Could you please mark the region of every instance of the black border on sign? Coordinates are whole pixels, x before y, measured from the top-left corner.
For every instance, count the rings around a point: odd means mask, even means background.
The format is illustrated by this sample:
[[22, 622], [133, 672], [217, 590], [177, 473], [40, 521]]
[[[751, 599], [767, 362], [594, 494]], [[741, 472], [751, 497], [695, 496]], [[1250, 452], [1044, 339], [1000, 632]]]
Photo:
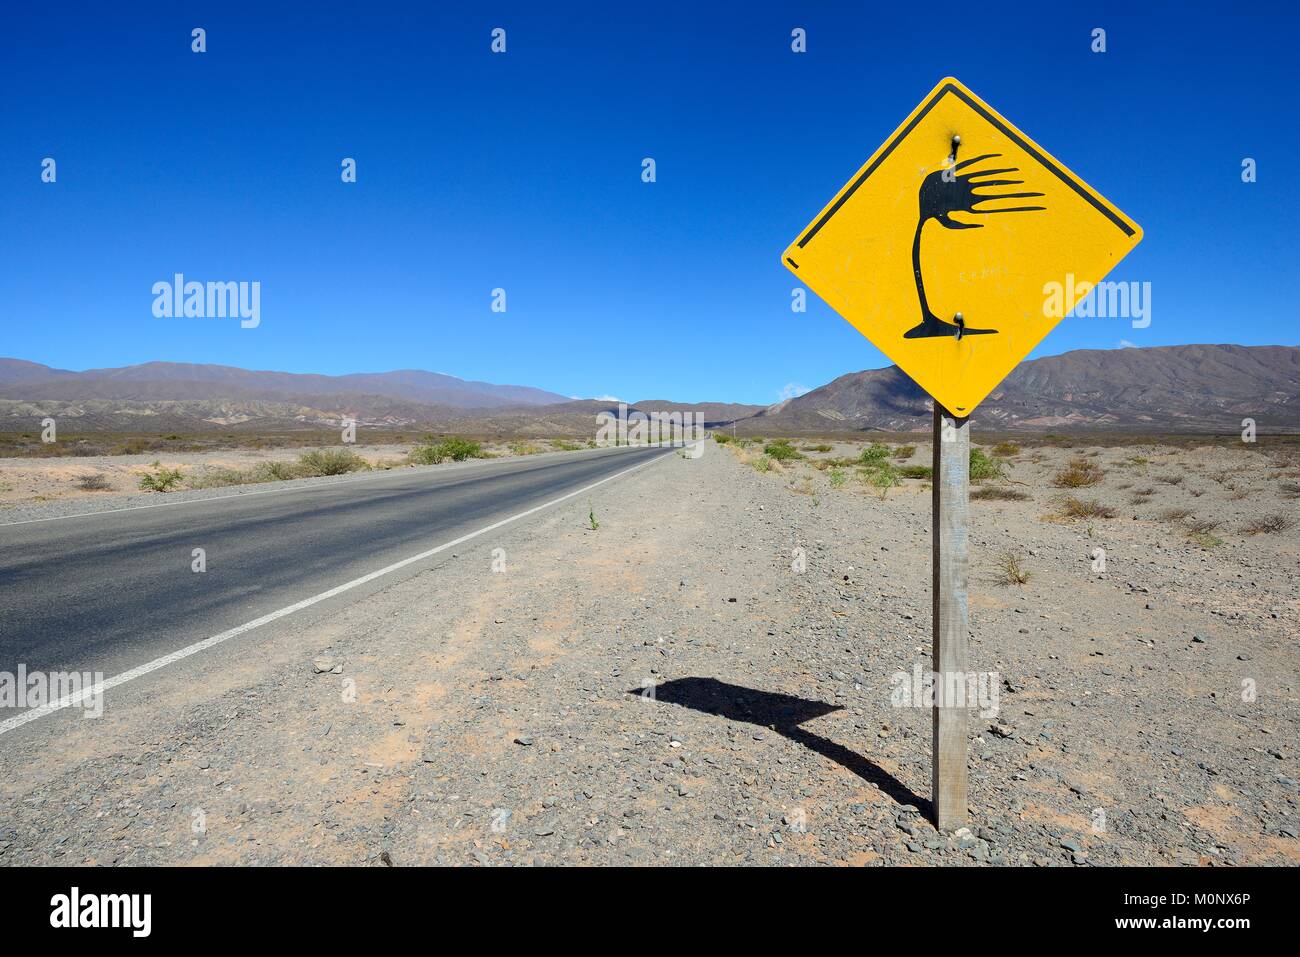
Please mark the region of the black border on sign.
[[885, 149], [818, 220], [796, 244], [802, 249], [928, 113], [944, 95], [951, 92], [1054, 174], [1115, 224], [1129, 237], [1136, 231], [1035, 147], [985, 108], [952, 84], [944, 85], [888, 145]]

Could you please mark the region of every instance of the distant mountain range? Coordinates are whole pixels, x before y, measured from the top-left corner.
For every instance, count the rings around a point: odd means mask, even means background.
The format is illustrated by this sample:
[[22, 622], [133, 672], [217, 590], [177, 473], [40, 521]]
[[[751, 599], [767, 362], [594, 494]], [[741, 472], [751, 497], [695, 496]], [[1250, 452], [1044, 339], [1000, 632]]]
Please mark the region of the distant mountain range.
[[227, 366], [161, 362], [74, 372], [16, 359], [0, 359], [0, 397], [22, 399], [120, 399], [140, 401], [179, 400], [258, 400], [303, 402], [304, 397], [380, 396], [423, 404], [459, 408], [488, 408], [550, 404], [569, 401], [569, 397], [536, 388], [471, 381], [440, 373], [412, 370], [335, 376], [247, 370]]
[[[246, 370], [224, 366], [155, 362], [121, 368], [72, 372], [17, 359], [0, 359], [0, 431], [27, 431], [45, 415], [72, 421], [74, 431], [188, 432], [215, 429], [278, 429], [333, 426], [345, 415], [366, 426], [481, 434], [583, 436], [593, 434], [596, 413], [618, 409], [616, 400], [576, 400], [537, 388], [462, 380], [445, 374], [413, 370], [332, 376]], [[1300, 347], [1275, 346], [1191, 345], [1111, 350], [1081, 350], [1022, 363], [974, 412], [979, 428], [1013, 431], [1064, 431], [1090, 429], [1165, 432], [1240, 430], [1242, 418], [1255, 418], [1261, 430], [1300, 431]], [[930, 398], [896, 367], [850, 373], [804, 395], [770, 406], [645, 400], [627, 404], [642, 411], [693, 410], [715, 427], [736, 423], [737, 432], [752, 434], [839, 434], [869, 431], [922, 431], [930, 429]]]
[[[0, 358], [0, 431], [25, 431], [47, 414], [68, 421], [75, 431], [191, 432], [218, 428], [279, 429], [334, 425], [343, 417], [354, 417], [360, 426], [434, 429], [447, 432], [586, 436], [594, 432], [597, 412], [618, 409], [618, 401], [579, 400], [532, 387], [469, 381], [445, 374], [416, 370], [334, 376], [246, 370], [227, 366], [161, 362], [77, 372], [12, 358]], [[744, 418], [762, 410], [763, 406], [721, 403], [674, 403], [662, 399], [628, 404], [645, 412], [672, 409], [696, 412], [712, 423]]]
[[[975, 411], [973, 419], [981, 428], [1033, 431], [1066, 431], [1074, 429], [1114, 429], [1136, 431], [1188, 431], [1240, 429], [1242, 417], [1255, 417], [1261, 430], [1300, 431], [1300, 348], [1283, 346], [1189, 345], [1109, 350], [1080, 350], [1021, 363]], [[931, 427], [931, 398], [895, 366], [847, 374], [817, 389], [768, 408], [739, 424], [738, 431], [755, 434], [856, 432], [865, 430], [928, 431]]]

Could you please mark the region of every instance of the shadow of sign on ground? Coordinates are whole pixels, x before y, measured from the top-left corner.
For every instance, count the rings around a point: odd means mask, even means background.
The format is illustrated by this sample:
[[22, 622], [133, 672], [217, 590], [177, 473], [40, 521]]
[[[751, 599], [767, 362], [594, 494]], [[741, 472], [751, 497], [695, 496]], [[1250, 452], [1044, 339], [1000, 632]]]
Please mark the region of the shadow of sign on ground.
[[664, 682], [653, 687], [632, 689], [629, 693], [724, 718], [730, 721], [747, 723], [769, 729], [833, 761], [877, 787], [899, 804], [913, 807], [928, 818], [931, 814], [931, 801], [919, 796], [894, 776], [864, 756], [836, 742], [805, 729], [802, 725], [816, 718], [842, 710], [842, 706], [780, 693], [758, 690], [705, 677], [688, 677]]

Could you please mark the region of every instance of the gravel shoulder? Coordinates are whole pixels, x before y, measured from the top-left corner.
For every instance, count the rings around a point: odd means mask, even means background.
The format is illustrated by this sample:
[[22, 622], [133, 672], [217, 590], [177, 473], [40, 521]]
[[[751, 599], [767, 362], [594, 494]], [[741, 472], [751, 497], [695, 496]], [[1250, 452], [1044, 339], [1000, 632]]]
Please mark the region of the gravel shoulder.
[[[754, 451], [709, 445], [700, 459], [672, 456], [477, 542], [348, 606], [281, 622], [110, 693], [102, 719], [60, 713], [0, 739], [0, 864], [595, 864], [1292, 865], [1297, 863], [1296, 640], [1300, 633], [1297, 532], [1237, 533], [1253, 516], [1296, 511], [1281, 491], [1296, 463], [1174, 450], [1103, 450], [1050, 450], [1012, 457], [1009, 477], [1028, 499], [972, 502], [971, 666], [997, 675], [997, 714], [972, 718], [970, 833], [939, 836], [927, 822], [930, 716], [926, 707], [898, 707], [890, 677], [929, 665], [929, 494], [919, 480], [880, 493], [850, 467], [814, 468], [815, 461], [857, 453], [845, 445], [760, 473]], [[1092, 455], [1106, 477], [1078, 494], [1111, 508], [1112, 518], [1064, 519], [1051, 477], [1072, 457]], [[1006, 585], [997, 570], [1008, 549], [1021, 557], [1029, 581]], [[1197, 514], [1220, 521], [1214, 547], [1189, 538]]]

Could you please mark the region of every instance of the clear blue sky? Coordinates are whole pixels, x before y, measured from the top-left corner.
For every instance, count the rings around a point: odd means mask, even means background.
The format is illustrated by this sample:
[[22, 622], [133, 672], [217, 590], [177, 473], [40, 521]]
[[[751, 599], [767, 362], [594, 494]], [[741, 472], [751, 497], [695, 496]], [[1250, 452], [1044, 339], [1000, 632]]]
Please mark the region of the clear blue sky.
[[[418, 368], [584, 396], [773, 402], [788, 383], [814, 387], [844, 373], [888, 362], [813, 295], [807, 314], [790, 312], [791, 276], [778, 262], [785, 246], [942, 76], [955, 75], [1144, 226], [1145, 240], [1110, 278], [1152, 282], [1152, 325], [1134, 330], [1127, 319], [1066, 319], [1038, 351], [1211, 342], [1298, 344], [1299, 128], [1293, 3], [918, 3], [819, 3], [471, 4], [310, 3], [282, 13], [265, 3], [11, 5], [0, 41], [0, 284], [5, 310], [0, 353], [76, 370], [161, 359], [322, 373]], [[261, 327], [220, 319], [154, 319], [151, 286], [181, 271], [190, 279], [261, 281]], [[342, 157], [357, 158], [358, 183], [340, 183]], [[490, 30], [506, 28], [508, 53], [490, 53]], [[1242, 157], [1258, 160], [1258, 183], [1241, 183]], [[792, 28], [807, 29], [808, 53], [790, 52]], [[56, 185], [39, 181], [44, 156], [58, 161]], [[207, 29], [207, 53], [190, 52], [190, 30]], [[1092, 28], [1107, 29], [1107, 53], [1090, 52]], [[641, 183], [641, 159], [656, 158], [658, 182]], [[507, 313], [489, 310], [492, 288], [507, 289]]]

